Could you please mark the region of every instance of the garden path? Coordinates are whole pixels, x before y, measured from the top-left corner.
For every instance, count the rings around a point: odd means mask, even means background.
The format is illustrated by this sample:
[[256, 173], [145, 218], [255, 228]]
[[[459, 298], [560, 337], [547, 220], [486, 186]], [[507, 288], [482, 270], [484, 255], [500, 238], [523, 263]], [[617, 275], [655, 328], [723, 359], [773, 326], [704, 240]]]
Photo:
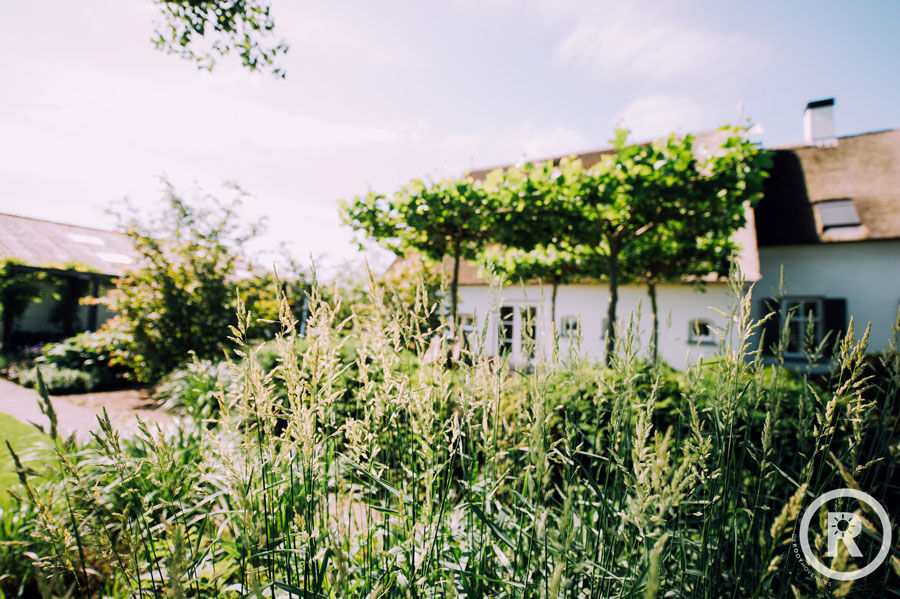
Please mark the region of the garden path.
[[[164, 411], [154, 409], [147, 396], [147, 391], [141, 389], [62, 396], [51, 396], [51, 402], [57, 415], [57, 426], [60, 436], [67, 437], [74, 433], [77, 439], [84, 441], [89, 440], [91, 432], [99, 429], [97, 417], [105, 406], [112, 422], [121, 433], [128, 434], [136, 429], [139, 418], [150, 424], [157, 423], [165, 427], [172, 423], [172, 417]], [[4, 379], [0, 379], [0, 412], [8, 414], [23, 422], [37, 424], [48, 430], [49, 421], [40, 410], [40, 398], [35, 390], [22, 387]]]

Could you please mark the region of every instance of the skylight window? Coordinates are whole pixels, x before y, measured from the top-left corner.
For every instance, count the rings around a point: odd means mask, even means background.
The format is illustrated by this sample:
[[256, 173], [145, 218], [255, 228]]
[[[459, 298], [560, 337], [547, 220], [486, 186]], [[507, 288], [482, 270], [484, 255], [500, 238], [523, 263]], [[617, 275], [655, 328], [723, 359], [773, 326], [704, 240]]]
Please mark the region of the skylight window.
[[862, 225], [852, 200], [846, 198], [819, 202], [816, 206], [824, 230], [840, 227], [849, 227]]
[[98, 256], [103, 260], [110, 263], [125, 264], [130, 264], [134, 261], [130, 257], [122, 254], [114, 253], [106, 253], [98, 252]]
[[74, 241], [87, 244], [96, 245], [104, 245], [104, 241], [100, 238], [96, 236], [81, 234], [71, 233], [67, 236]]

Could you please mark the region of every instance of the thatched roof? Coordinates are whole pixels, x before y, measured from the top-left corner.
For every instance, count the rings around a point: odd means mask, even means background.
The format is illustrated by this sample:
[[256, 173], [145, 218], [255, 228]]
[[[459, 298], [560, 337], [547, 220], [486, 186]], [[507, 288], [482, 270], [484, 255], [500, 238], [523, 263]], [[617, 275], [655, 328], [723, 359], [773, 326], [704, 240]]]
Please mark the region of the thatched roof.
[[87, 270], [109, 275], [120, 275], [128, 265], [135, 263], [137, 259], [129, 239], [123, 234], [107, 230], [65, 224], [9, 214], [0, 213], [0, 259], [13, 259], [32, 267], [60, 268], [74, 266], [78, 269]]
[[[807, 244], [900, 238], [900, 130], [890, 130], [838, 138], [836, 145], [822, 147], [806, 146], [777, 149], [774, 153], [774, 163], [770, 178], [766, 181], [764, 197], [756, 209], [757, 239], [760, 246]], [[823, 202], [841, 199], [850, 200], [859, 217], [860, 226], [825, 228], [819, 208]]]

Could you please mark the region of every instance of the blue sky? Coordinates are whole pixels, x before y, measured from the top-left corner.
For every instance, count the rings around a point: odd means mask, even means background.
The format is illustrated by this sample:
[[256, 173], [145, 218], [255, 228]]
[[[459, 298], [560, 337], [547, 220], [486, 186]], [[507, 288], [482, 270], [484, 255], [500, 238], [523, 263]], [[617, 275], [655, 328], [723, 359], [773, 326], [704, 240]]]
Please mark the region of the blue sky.
[[272, 1], [278, 32], [292, 47], [284, 62], [287, 80], [242, 71], [233, 59], [224, 59], [211, 74], [195, 70], [190, 64], [154, 51], [149, 43], [156, 11], [149, 0], [0, 1], [0, 207], [1, 211], [86, 225], [112, 226], [103, 209], [125, 195], [138, 205], [151, 206], [159, 196], [159, 175], [166, 174], [181, 188], [197, 185], [217, 194], [223, 182], [234, 181], [256, 196], [245, 207], [246, 218], [269, 217], [266, 245], [286, 241], [298, 257], [314, 254], [333, 264], [357, 257], [351, 234], [338, 223], [337, 201], [373, 188], [389, 192], [412, 177], [458, 173], [466, 169], [603, 147], [618, 124], [631, 128], [638, 140], [677, 131], [699, 131], [749, 118], [762, 125], [765, 145], [788, 145], [801, 140], [801, 114], [807, 100], [836, 97], [836, 133], [844, 135], [900, 126], [900, 2], [770, 1], [605, 2], [594, 0], [463, 0], [456, 2], [372, 2], [336, 0]]

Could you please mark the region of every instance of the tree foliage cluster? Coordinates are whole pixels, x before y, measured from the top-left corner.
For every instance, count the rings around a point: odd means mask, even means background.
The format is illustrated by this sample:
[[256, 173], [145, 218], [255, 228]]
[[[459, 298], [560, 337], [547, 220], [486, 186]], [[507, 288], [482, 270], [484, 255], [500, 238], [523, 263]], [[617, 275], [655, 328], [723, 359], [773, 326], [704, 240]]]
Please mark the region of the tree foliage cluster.
[[768, 154], [747, 138], [744, 129], [724, 126], [719, 132], [720, 146], [708, 147], [691, 136], [675, 136], [645, 144], [629, 144], [627, 131], [618, 131], [612, 147], [597, 163], [586, 165], [577, 157], [494, 170], [479, 180], [469, 175], [436, 181], [414, 180], [390, 196], [372, 191], [342, 204], [343, 222], [401, 255], [415, 251], [437, 260], [449, 256], [454, 267], [450, 285], [452, 324], [456, 321], [460, 261], [477, 259], [515, 280], [539, 280], [552, 285], [554, 301], [558, 285], [581, 279], [605, 281], [609, 286], [606, 339], [608, 356], [615, 341], [618, 287], [625, 282], [646, 284], [655, 305], [655, 285], [669, 281], [699, 280], [710, 274], [726, 275], [736, 248], [733, 235], [745, 222], [745, 205], [757, 202], [770, 161]]
[[[117, 315], [103, 326], [102, 331], [114, 330], [121, 346], [116, 353], [116, 361], [132, 370], [139, 381], [153, 381], [181, 364], [192, 354], [202, 359], [219, 359], [228, 342], [223, 333], [235, 324], [236, 303], [242, 302], [260, 316], [248, 333], [255, 338], [271, 338], [273, 332], [265, 327], [278, 319], [278, 305], [272, 298], [276, 275], [256, 273], [247, 251], [247, 242], [258, 234], [261, 224], [241, 225], [236, 215], [245, 193], [235, 187], [236, 196], [229, 204], [208, 196], [188, 201], [169, 182], [164, 182], [166, 201], [164, 209], [150, 219], [129, 207], [119, 213], [120, 227], [131, 240], [138, 256], [138, 266], [116, 282], [116, 288], [104, 300]], [[292, 273], [281, 284], [294, 310], [303, 309], [296, 290], [305, 284]]]
[[216, 56], [224, 56], [233, 52], [238, 54], [244, 67], [251, 71], [266, 70], [281, 78], [286, 75], [277, 60], [289, 50], [284, 40], [274, 41], [272, 37], [275, 26], [269, 0], [153, 0], [160, 12], [160, 19], [157, 23], [153, 41], [156, 48], [170, 54], [175, 54], [196, 64], [201, 68], [211, 70], [215, 64]]
[[45, 277], [44, 273], [25, 272], [16, 267], [23, 266], [21, 262], [11, 259], [0, 260], [0, 350], [6, 350], [15, 322], [23, 315], [30, 304], [38, 301], [45, 295], [42, 283]]

